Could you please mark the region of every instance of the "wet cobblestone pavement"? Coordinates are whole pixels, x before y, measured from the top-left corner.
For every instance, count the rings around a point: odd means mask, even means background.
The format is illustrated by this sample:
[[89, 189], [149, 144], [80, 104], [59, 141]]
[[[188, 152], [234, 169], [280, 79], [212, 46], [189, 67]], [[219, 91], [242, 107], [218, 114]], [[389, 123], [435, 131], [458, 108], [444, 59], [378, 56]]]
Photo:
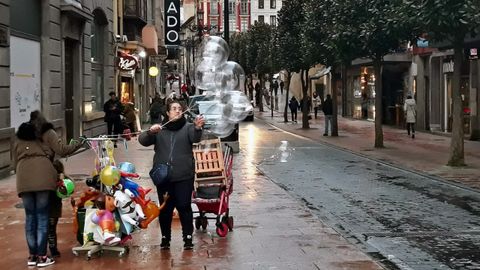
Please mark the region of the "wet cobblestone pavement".
[[[305, 203], [321, 219], [373, 257], [378, 257], [379, 261], [393, 263], [388, 268], [397, 269], [479, 269], [480, 255], [478, 244], [480, 233], [480, 197], [478, 192], [461, 188], [407, 171], [400, 169], [308, 140], [268, 130], [261, 136], [264, 140], [261, 149], [261, 156], [256, 156], [254, 160], [262, 160], [257, 164], [261, 171], [279, 185]], [[278, 156], [280, 140], [287, 140], [291, 149], [291, 156], [286, 163], [277, 162], [274, 157]]]

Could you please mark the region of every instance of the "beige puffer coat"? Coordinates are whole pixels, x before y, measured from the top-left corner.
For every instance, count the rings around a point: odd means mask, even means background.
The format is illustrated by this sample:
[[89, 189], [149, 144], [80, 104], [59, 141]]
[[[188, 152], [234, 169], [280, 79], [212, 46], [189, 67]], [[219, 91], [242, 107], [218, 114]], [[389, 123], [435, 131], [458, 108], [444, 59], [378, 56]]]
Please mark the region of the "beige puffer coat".
[[415, 123], [416, 121], [416, 103], [414, 99], [412, 98], [405, 100], [404, 109], [406, 120], [407, 123]]
[[50, 190], [56, 190], [57, 173], [51, 162], [56, 154], [63, 157], [73, 153], [82, 146], [79, 143], [71, 145], [64, 144], [55, 131], [50, 123], [44, 125], [41, 140], [36, 138], [34, 126], [29, 123], [23, 123], [17, 131], [13, 154], [15, 163], [16, 173], [17, 194], [19, 195], [23, 192], [30, 192]]

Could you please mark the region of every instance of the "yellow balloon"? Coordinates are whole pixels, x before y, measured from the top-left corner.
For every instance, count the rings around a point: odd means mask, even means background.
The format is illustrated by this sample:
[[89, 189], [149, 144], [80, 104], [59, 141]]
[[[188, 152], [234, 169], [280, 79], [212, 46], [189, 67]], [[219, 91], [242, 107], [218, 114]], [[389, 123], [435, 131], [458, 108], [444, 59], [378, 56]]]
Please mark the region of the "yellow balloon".
[[111, 166], [109, 165], [102, 169], [100, 175], [100, 179], [103, 184], [107, 186], [111, 186], [115, 185], [119, 182], [120, 178], [120, 172], [115, 166]]

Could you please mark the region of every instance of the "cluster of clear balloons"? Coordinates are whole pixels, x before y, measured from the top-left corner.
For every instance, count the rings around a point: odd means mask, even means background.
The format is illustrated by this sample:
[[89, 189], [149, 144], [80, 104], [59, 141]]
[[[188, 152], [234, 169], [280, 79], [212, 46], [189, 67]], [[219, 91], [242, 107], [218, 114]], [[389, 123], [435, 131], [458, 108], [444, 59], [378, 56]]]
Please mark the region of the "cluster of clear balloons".
[[225, 137], [231, 134], [235, 128], [235, 124], [244, 119], [253, 108], [249, 98], [241, 91], [244, 85], [245, 75], [243, 68], [237, 63], [232, 61], [228, 61], [230, 50], [226, 41], [219, 37], [215, 36], [205, 36], [200, 47], [201, 57], [199, 62], [196, 67], [195, 80], [197, 88], [203, 90], [205, 95], [207, 96], [203, 113], [206, 115], [217, 115], [215, 122], [209, 129], [210, 132], [219, 137]]

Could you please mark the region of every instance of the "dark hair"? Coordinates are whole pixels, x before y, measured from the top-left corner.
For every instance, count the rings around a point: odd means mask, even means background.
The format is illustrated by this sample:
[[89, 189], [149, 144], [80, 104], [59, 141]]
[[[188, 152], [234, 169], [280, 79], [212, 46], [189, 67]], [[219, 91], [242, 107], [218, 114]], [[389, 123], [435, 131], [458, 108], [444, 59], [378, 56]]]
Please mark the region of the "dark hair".
[[30, 120], [29, 122], [34, 126], [35, 130], [35, 135], [37, 138], [41, 138], [43, 132], [42, 131], [43, 128], [45, 124], [49, 123], [48, 122], [44, 116], [39, 110], [35, 110], [30, 113]]
[[412, 99], [412, 96], [411, 95], [407, 95], [407, 99]]
[[175, 103], [180, 105], [182, 109], [183, 112], [185, 110], [185, 108], [184, 104], [183, 104], [179, 101], [175, 99], [171, 100], [173, 99], [169, 99], [167, 103], [167, 111], [170, 111], [172, 104], [176, 104]]
[[111, 91], [110, 93], [109, 91], [109, 96], [115, 95], [117, 94], [113, 91]]

